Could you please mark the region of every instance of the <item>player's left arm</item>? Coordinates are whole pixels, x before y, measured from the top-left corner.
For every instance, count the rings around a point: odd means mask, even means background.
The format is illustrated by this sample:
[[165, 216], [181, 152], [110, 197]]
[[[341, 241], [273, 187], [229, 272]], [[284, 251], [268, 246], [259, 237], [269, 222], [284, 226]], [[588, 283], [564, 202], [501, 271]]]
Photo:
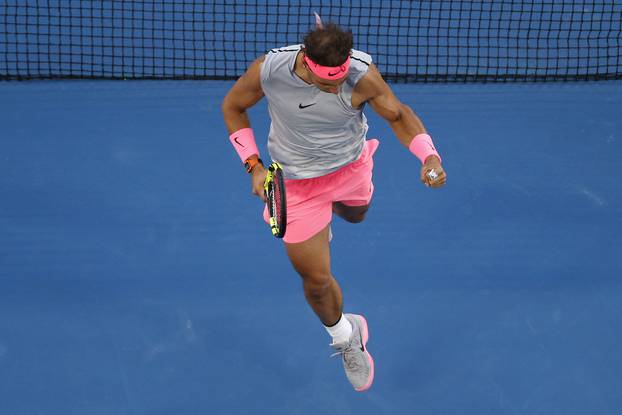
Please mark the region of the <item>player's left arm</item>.
[[[389, 86], [383, 79], [376, 67], [372, 63], [367, 73], [356, 85], [354, 93], [361, 98], [361, 102], [368, 102], [374, 111], [387, 121], [398, 139], [404, 146], [420, 157], [419, 148], [424, 148], [421, 172], [421, 179], [423, 183], [432, 187], [442, 187], [446, 181], [446, 174], [441, 164], [440, 157], [431, 153], [437, 153], [431, 141], [427, 142], [429, 136], [421, 120], [409, 106], [399, 101]], [[428, 175], [432, 169], [436, 173], [436, 177]]]

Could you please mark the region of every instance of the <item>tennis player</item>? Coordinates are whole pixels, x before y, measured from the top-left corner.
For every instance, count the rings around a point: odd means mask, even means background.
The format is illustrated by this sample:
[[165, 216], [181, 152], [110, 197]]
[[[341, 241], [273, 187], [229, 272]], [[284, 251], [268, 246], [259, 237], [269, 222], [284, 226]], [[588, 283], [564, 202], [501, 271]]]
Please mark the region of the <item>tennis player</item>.
[[357, 392], [370, 389], [374, 376], [374, 362], [366, 347], [369, 336], [367, 323], [363, 315], [343, 313], [342, 291], [331, 271], [329, 242], [331, 237], [330, 226], [333, 213], [351, 223], [363, 222], [370, 205], [374, 188], [372, 181], [373, 155], [379, 144], [377, 140], [366, 140], [368, 126], [363, 110], [366, 103], [388, 122], [399, 141], [421, 161], [420, 180], [427, 186], [435, 188], [445, 185], [446, 176], [438, 153], [422, 122], [410, 108], [398, 100], [381, 76], [368, 54], [354, 49], [352, 33], [331, 23], [323, 25], [316, 15], [317, 26], [304, 37], [304, 44], [273, 49], [257, 59], [237, 81], [223, 100], [222, 109], [231, 142], [251, 176], [253, 193], [265, 200], [263, 185], [266, 175], [246, 111], [263, 97], [267, 97], [271, 122], [268, 138], [268, 148], [271, 158], [281, 164], [286, 178], [287, 223], [284, 244], [289, 259], [302, 278], [304, 293], [307, 301], [332, 338], [332, 345], [337, 355], [341, 355], [347, 377]]

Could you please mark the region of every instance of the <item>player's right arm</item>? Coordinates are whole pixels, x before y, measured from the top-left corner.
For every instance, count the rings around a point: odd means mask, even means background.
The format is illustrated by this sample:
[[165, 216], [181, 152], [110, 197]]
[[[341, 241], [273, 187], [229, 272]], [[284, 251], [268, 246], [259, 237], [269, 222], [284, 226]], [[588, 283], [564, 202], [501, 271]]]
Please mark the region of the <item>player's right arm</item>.
[[250, 123], [247, 115], [246, 110], [256, 104], [264, 95], [261, 87], [260, 76], [261, 63], [265, 60], [263, 55], [251, 64], [245, 73], [240, 77], [229, 91], [223, 100], [221, 107], [226, 125], [230, 134], [241, 129], [250, 127]]
[[[226, 126], [230, 135], [242, 130], [250, 129], [250, 122], [246, 110], [256, 104], [264, 95], [261, 85], [260, 78], [260, 70], [264, 57], [262, 56], [253, 62], [246, 71], [236, 82], [229, 91], [223, 100], [221, 108]], [[263, 186], [267, 172], [259, 162], [252, 169], [252, 192], [257, 195], [264, 201]], [[248, 158], [259, 158], [256, 152], [248, 156]], [[232, 141], [234, 147], [238, 145], [238, 141]]]

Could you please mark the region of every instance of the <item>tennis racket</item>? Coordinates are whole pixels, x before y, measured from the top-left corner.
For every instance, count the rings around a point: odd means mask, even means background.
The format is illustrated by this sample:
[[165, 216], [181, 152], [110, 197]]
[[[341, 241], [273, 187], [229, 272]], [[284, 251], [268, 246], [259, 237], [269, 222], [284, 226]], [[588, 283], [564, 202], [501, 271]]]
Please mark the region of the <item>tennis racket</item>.
[[278, 163], [274, 162], [269, 165], [267, 175], [264, 184], [264, 189], [267, 200], [267, 204], [269, 215], [269, 222], [272, 233], [276, 238], [281, 238], [284, 236], [286, 229], [286, 197], [283, 170]]

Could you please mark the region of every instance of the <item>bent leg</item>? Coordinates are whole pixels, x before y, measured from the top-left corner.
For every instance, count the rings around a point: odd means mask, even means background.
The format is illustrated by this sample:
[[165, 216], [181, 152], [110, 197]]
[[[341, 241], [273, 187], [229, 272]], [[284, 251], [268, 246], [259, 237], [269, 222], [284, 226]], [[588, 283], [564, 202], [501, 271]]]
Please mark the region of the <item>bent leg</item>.
[[330, 269], [330, 253], [328, 236], [330, 224], [316, 235], [306, 241], [298, 243], [285, 243], [286, 251], [292, 264], [302, 279], [305, 297], [310, 306], [325, 326], [331, 326], [337, 323], [342, 314], [343, 303], [341, 290]]
[[363, 221], [368, 210], [370, 205], [368, 204], [359, 206], [355, 206], [347, 205], [341, 202], [333, 202], [332, 207], [332, 211], [340, 217], [345, 220], [351, 223], [359, 223]]

